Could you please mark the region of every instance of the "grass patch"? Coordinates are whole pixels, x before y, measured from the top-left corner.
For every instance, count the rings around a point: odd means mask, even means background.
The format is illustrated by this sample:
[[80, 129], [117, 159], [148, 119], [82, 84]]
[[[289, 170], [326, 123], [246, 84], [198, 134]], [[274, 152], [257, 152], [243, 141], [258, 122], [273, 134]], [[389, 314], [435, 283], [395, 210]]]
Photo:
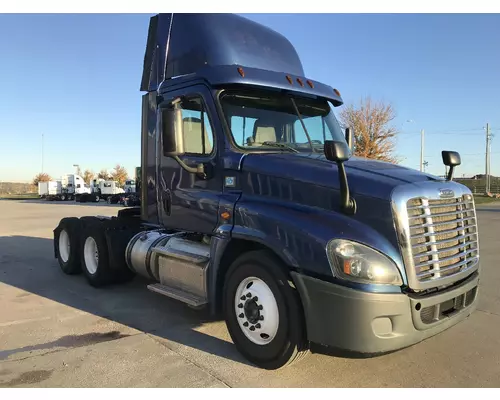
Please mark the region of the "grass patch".
[[37, 193], [28, 193], [26, 194], [8, 194], [0, 195], [0, 199], [5, 200], [32, 200], [39, 199], [39, 197]]
[[474, 201], [476, 205], [481, 204], [483, 204], [495, 202], [500, 202], [500, 199], [491, 198], [486, 196], [476, 195], [474, 197]]

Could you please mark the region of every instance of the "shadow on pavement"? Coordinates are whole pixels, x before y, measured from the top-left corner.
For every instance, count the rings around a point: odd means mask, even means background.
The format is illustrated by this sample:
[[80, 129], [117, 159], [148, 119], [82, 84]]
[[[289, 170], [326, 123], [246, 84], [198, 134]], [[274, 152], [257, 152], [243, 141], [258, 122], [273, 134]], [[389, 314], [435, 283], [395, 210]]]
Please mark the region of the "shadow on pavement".
[[[145, 287], [149, 282], [137, 276], [131, 283], [109, 286], [105, 288], [96, 289], [88, 285], [83, 275], [71, 276], [63, 274], [54, 255], [52, 239], [21, 236], [0, 236], [0, 281], [6, 284], [86, 312], [168, 340], [243, 364], [250, 365], [237, 351], [232, 343], [223, 340], [195, 330], [204, 323], [218, 321], [209, 315], [208, 311], [191, 309], [182, 303], [151, 292]], [[3, 357], [16, 351], [16, 349], [3, 349]], [[66, 337], [59, 339], [71, 344], [71, 338]]]

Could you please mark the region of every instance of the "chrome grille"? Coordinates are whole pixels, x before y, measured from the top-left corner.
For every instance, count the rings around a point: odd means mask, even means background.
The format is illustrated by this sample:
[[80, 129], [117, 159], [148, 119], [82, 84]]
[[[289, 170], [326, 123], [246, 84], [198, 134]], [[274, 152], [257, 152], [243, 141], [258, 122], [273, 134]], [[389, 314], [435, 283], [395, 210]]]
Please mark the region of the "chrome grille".
[[449, 199], [442, 199], [412, 198], [407, 203], [407, 210], [409, 225], [411, 255], [417, 281], [423, 283], [457, 274], [475, 265], [478, 260], [478, 243], [476, 217], [473, 200], [469, 193], [462, 196]]

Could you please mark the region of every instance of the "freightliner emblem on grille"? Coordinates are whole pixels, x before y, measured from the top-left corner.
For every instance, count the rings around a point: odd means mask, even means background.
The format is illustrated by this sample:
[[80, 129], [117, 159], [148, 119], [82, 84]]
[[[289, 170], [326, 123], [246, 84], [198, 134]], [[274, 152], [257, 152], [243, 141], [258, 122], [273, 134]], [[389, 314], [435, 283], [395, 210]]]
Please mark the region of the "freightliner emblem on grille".
[[440, 198], [449, 198], [454, 197], [454, 193], [453, 190], [449, 189], [441, 189], [440, 188], [439, 193]]

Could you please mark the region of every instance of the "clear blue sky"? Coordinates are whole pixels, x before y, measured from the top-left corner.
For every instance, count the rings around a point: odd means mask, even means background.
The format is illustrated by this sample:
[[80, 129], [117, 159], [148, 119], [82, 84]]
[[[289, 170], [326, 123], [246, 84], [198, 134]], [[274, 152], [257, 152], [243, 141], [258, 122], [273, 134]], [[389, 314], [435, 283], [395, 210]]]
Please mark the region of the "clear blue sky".
[[[425, 151], [430, 173], [443, 174], [440, 152], [443, 148], [458, 150], [462, 155], [462, 165], [457, 174], [484, 173], [485, 125], [489, 121], [493, 133], [491, 169], [494, 176], [500, 174], [500, 15], [437, 15], [302, 14], [280, 15], [253, 14], [247, 16], [278, 31], [290, 39], [301, 57], [307, 76], [334, 86], [340, 90], [346, 103], [356, 102], [364, 96], [391, 102], [398, 113], [394, 124], [403, 131], [398, 140], [397, 153], [404, 158], [403, 164], [418, 169], [420, 153], [420, 129], [426, 129]], [[44, 170], [55, 177], [74, 171], [73, 164], [92, 169], [111, 168], [117, 163], [123, 164], [131, 174], [140, 161], [141, 94], [139, 89], [144, 51], [150, 14], [94, 15], [5, 15], [0, 15], [0, 180], [29, 181], [41, 168], [41, 135], [44, 134]]]

